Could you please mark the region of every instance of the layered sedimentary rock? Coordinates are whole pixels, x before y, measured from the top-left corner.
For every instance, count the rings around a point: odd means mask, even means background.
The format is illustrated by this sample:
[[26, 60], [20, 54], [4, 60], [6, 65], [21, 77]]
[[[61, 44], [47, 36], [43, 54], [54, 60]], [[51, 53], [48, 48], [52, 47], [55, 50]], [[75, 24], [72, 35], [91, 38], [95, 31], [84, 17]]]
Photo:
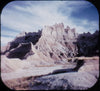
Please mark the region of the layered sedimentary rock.
[[[8, 43], [8, 44], [5, 51], [3, 53], [7, 55], [8, 58], [18, 58], [23, 59], [29, 56], [25, 56], [31, 54], [32, 55], [36, 54], [34, 52], [30, 52], [32, 49], [31, 45], [33, 45], [34, 48], [40, 52], [45, 56], [54, 60], [66, 60], [67, 57], [72, 57], [76, 56], [78, 51], [77, 46], [75, 43], [76, 43], [77, 34], [75, 33], [75, 29], [69, 29], [71, 28], [67, 26], [65, 29], [63, 23], [59, 23], [61, 24], [56, 24], [52, 26], [45, 26], [42, 31], [42, 32], [40, 31], [36, 33], [32, 32], [34, 33], [23, 33], [16, 37], [12, 42]], [[30, 46], [30, 42], [32, 43]]]
[[35, 44], [36, 49], [40, 51], [45, 55], [52, 58], [52, 59], [57, 60], [64, 60], [68, 57], [73, 57], [77, 55], [77, 50], [78, 52], [77, 45], [74, 43], [78, 40], [76, 40], [77, 36], [75, 32], [75, 29], [71, 29], [68, 27], [64, 29], [64, 27], [63, 23], [59, 24], [56, 24], [52, 26], [45, 26], [43, 29], [41, 37], [36, 45]]
[[37, 41], [38, 41], [41, 36], [41, 31], [40, 30], [37, 32], [28, 32], [30, 33], [23, 32], [18, 35], [14, 40], [8, 43], [5, 47], [4, 49], [3, 47], [3, 51], [2, 49], [1, 54], [5, 54], [11, 50], [11, 49], [16, 48], [23, 43], [25, 44], [26, 42], [26, 44], [32, 42], [33, 45], [35, 45]]
[[65, 60], [69, 57], [82, 56], [94, 56], [99, 55], [99, 46], [98, 41], [99, 33], [97, 30], [94, 34], [88, 33], [78, 34], [76, 33], [74, 28], [72, 29], [71, 30], [69, 26], [66, 27], [65, 28], [63, 23], [59, 23], [52, 26], [44, 26], [44, 27], [41, 31], [35, 32], [31, 33], [33, 32], [25, 33], [27, 32], [22, 33], [16, 37], [13, 41], [9, 42], [7, 46], [2, 49], [1, 54], [6, 54], [8, 58], [18, 58], [22, 59], [26, 58], [30, 55], [34, 55], [36, 53], [32, 51], [33, 46], [38, 52], [40, 52], [42, 56], [46, 56], [46, 57], [55, 61], [67, 61]]
[[[52, 26], [45, 26], [41, 31], [28, 33], [22, 33], [19, 35], [12, 41], [7, 44], [7, 46], [3, 47], [1, 51], [1, 76], [3, 80], [7, 81], [9, 87], [10, 84], [12, 89], [16, 89], [17, 85], [19, 87], [28, 88], [28, 90], [84, 90], [89, 88], [93, 86], [96, 82], [99, 77], [99, 58], [94, 59], [95, 57], [87, 58], [87, 61], [85, 58], [87, 57], [81, 57], [84, 56], [98, 56], [99, 54], [99, 45], [98, 40], [99, 36], [99, 32], [97, 31], [93, 34], [88, 33], [78, 34], [76, 33], [74, 28], [70, 30], [70, 27], [64, 27], [63, 23], [59, 23], [61, 24], [56, 24]], [[13, 83], [9, 84], [8, 80], [13, 80], [11, 79], [15, 79], [19, 82], [16, 85], [16, 80], [14, 86], [12, 86]], [[27, 77], [25, 84], [22, 85], [18, 79], [23, 79], [23, 77]], [[29, 78], [35, 78], [36, 75], [36, 79], [29, 82], [28, 81]], [[75, 58], [79, 58], [76, 61]], [[26, 84], [27, 81], [27, 86]]]

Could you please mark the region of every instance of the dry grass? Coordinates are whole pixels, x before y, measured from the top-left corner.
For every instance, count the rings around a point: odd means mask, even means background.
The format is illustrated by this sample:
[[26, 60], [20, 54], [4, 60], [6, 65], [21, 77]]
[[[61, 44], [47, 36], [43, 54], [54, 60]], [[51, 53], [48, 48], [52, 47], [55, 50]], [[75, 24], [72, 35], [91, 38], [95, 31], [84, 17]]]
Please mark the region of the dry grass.
[[4, 84], [9, 88], [15, 90], [29, 90], [29, 86], [31, 82], [32, 84], [32, 80], [33, 81], [35, 77], [31, 76], [29, 77], [27, 77], [15, 79], [4, 81]]
[[[6, 80], [6, 81], [3, 81], [6, 86], [11, 89], [14, 89], [14, 90], [29, 90], [30, 88], [29, 88], [30, 87], [30, 83], [33, 83], [34, 84], [34, 80], [36, 77], [35, 76], [25, 77], [24, 78], [17, 78], [17, 79]], [[75, 58], [68, 58], [68, 60], [71, 60], [71, 59], [78, 59], [78, 60], [90, 60], [91, 61], [92, 60], [94, 62], [95, 61], [96, 62], [95, 60], [99, 60], [99, 57], [98, 56], [94, 56], [94, 57], [75, 57]], [[67, 65], [66, 64], [62, 66], [65, 66], [65, 67], [62, 68], [66, 68], [66, 66], [70, 68], [72, 68], [73, 65], [69, 65], [68, 63]], [[83, 69], [83, 70], [87, 70], [87, 68], [90, 69], [91, 64], [90, 66], [89, 65]], [[50, 66], [51, 67], [52, 65], [48, 65], [48, 68]], [[93, 66], [92, 68], [94, 69], [95, 67]], [[42, 66], [38, 66], [38, 67], [42, 67]], [[96, 65], [95, 65], [96, 66]], [[44, 66], [43, 66], [44, 67]], [[81, 69], [82, 70], [82, 69]], [[27, 74], [27, 73], [26, 73]]]
[[52, 64], [48, 65], [35, 65], [35, 67], [53, 67], [54, 65], [55, 64]]
[[81, 56], [83, 57], [80, 57], [68, 58], [68, 60], [76, 59], [81, 60], [99, 60], [99, 57], [97, 56], [91, 57], [87, 57]]

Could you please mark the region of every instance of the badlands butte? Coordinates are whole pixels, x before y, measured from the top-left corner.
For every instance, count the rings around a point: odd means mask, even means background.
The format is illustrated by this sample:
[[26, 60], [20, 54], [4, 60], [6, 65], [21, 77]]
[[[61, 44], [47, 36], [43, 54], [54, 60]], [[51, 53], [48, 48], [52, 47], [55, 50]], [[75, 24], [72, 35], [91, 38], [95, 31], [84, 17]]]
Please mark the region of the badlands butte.
[[95, 31], [92, 35], [89, 31], [88, 33], [77, 34], [75, 28], [72, 29], [68, 26], [64, 27], [64, 23], [60, 23], [52, 26], [46, 26], [42, 29], [37, 32], [31, 32], [27, 33], [25, 32], [18, 35], [14, 40], [10, 42], [5, 46], [1, 47], [1, 78], [3, 82], [8, 88], [16, 90], [85, 90], [90, 88], [94, 86], [98, 80], [99, 76], [99, 42], [98, 44], [99, 36], [99, 31]]

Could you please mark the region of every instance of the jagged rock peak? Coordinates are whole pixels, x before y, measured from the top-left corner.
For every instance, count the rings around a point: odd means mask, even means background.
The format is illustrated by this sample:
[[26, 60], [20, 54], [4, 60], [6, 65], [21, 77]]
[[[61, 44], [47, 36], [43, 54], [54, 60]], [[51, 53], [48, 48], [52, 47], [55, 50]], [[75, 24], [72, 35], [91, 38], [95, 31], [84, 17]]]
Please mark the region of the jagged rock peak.
[[47, 30], [45, 31], [49, 30], [47, 31], [53, 31], [53, 30], [57, 31], [55, 30], [59, 31], [63, 31], [63, 30], [67, 32], [70, 31], [74, 33], [77, 32], [75, 30], [77, 29], [73, 28], [72, 29], [68, 26], [64, 28], [64, 24], [62, 23], [57, 23], [59, 24], [55, 23], [54, 25], [50, 26], [46, 25], [45, 27], [44, 25], [43, 31]]
[[76, 55], [77, 55], [77, 45], [73, 44], [73, 42], [76, 42], [76, 36], [75, 29], [70, 29], [70, 27], [67, 27], [65, 30], [64, 25], [63, 23], [58, 23], [60, 24], [56, 24], [51, 26], [45, 26], [42, 31], [42, 35], [38, 42], [37, 42], [35, 46], [36, 46], [38, 50], [42, 52], [42, 53], [48, 57], [49, 57], [55, 60], [64, 60], [68, 57], [72, 57]]
[[58, 23], [55, 24], [51, 26], [44, 26], [42, 33], [43, 36], [55, 36], [53, 37], [60, 36], [58, 37], [68, 34], [66, 35], [71, 35], [68, 37], [72, 37], [70, 38], [76, 37], [76, 33], [75, 28], [71, 29], [68, 25], [65, 29], [64, 26], [64, 25], [65, 24], [61, 23], [56, 24]]

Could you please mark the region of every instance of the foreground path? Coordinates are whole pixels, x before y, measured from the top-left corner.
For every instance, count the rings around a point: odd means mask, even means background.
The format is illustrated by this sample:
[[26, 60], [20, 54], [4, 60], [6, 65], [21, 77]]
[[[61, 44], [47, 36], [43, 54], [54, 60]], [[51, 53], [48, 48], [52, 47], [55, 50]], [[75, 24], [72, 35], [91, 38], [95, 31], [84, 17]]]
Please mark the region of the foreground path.
[[75, 66], [73, 65], [66, 64], [64, 65], [59, 65], [48, 67], [30, 67], [27, 69], [18, 69], [17, 71], [13, 72], [5, 73], [1, 73], [1, 76], [3, 81], [8, 80], [20, 78], [25, 77], [34, 76], [38, 76], [45, 75], [54, 71], [55, 70], [59, 69], [63, 69], [64, 67], [67, 68], [71, 68]]

